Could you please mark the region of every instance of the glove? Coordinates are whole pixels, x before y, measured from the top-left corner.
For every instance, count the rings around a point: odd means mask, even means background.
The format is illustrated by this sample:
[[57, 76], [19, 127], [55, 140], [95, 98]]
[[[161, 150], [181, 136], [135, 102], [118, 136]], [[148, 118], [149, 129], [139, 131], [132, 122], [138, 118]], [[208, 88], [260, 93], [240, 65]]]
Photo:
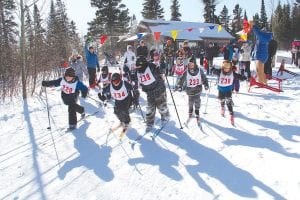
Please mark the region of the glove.
[[106, 97], [100, 93], [98, 93], [98, 96], [101, 101], [105, 101], [106, 99]]
[[47, 82], [46, 81], [42, 81], [42, 86], [46, 87], [47, 86]]
[[81, 95], [83, 99], [84, 97], [84, 100], [87, 96], [88, 94], [88, 90], [87, 92], [82, 92]]
[[208, 87], [210, 86], [206, 85], [204, 86], [205, 90], [208, 90], [210, 88]]
[[101, 67], [97, 66], [97, 72], [100, 72], [100, 68]]

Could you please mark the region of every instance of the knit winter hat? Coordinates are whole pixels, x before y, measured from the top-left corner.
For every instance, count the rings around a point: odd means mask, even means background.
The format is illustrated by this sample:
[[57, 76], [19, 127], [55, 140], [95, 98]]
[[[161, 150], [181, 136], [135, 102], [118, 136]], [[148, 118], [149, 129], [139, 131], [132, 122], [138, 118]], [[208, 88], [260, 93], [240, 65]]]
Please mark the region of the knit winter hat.
[[70, 67], [71, 68], [67, 68], [65, 72], [65, 76], [74, 77], [75, 77], [75, 70], [74, 69]]

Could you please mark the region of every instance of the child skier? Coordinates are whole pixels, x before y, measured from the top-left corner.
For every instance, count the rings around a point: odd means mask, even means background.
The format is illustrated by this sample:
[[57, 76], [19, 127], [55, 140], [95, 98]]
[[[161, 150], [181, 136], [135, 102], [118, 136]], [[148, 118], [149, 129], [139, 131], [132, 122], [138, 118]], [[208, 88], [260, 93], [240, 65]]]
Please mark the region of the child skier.
[[197, 123], [200, 127], [200, 122], [199, 111], [201, 103], [201, 98], [200, 98], [202, 91], [202, 85], [204, 85], [205, 90], [208, 90], [209, 86], [208, 85], [208, 81], [202, 69], [197, 66], [195, 61], [192, 57], [189, 61], [187, 70], [179, 80], [179, 86], [182, 87], [183, 83], [186, 82], [186, 92], [188, 96], [188, 106], [189, 104], [188, 112], [188, 116], [187, 125], [190, 120], [191, 120], [193, 111], [195, 106], [195, 114], [197, 122]]
[[220, 99], [221, 107], [221, 115], [224, 116], [225, 112], [225, 102], [226, 104], [230, 114], [230, 120], [232, 125], [234, 125], [234, 116], [233, 109], [232, 92], [233, 82], [234, 78], [237, 78], [241, 80], [245, 80], [247, 79], [246, 77], [236, 73], [232, 71], [232, 64], [230, 61], [226, 60], [223, 63], [219, 76], [218, 83], [218, 92], [219, 90], [218, 98]]
[[[110, 92], [111, 96], [115, 101], [114, 109], [114, 113], [117, 117], [121, 123], [116, 127], [112, 129], [115, 130], [119, 128], [119, 127], [123, 127], [120, 135], [118, 136], [121, 140], [126, 133], [128, 129], [130, 121], [129, 108], [130, 108], [133, 96], [132, 95], [132, 87], [128, 82], [121, 79], [121, 75], [118, 73], [114, 73], [111, 78], [111, 83], [109, 87]], [[106, 98], [106, 96], [105, 96], [100, 93], [98, 94], [99, 100], [100, 98], [103, 102]]]
[[67, 68], [65, 72], [64, 77], [62, 77], [56, 80], [48, 81], [42, 81], [42, 86], [47, 87], [55, 86], [56, 87], [61, 86], [61, 96], [64, 103], [64, 104], [68, 105], [69, 121], [69, 130], [71, 130], [76, 129], [77, 125], [77, 119], [76, 112], [80, 113], [82, 118], [86, 117], [85, 116], [85, 112], [84, 107], [81, 106], [76, 103], [78, 99], [79, 93], [81, 90], [81, 94], [84, 99], [87, 95], [88, 89], [83, 83], [79, 81], [77, 76], [75, 76], [75, 70], [72, 68]]
[[181, 57], [177, 57], [175, 67], [174, 65], [174, 69], [173, 69], [176, 76], [175, 90], [177, 90], [181, 91], [182, 89], [183, 88], [178, 85], [180, 79], [183, 75], [186, 70], [186, 66], [183, 63], [183, 58]]
[[137, 72], [139, 84], [141, 85], [142, 89], [147, 95], [147, 104], [146, 123], [147, 127], [146, 128], [146, 132], [150, 132], [154, 124], [156, 107], [161, 115], [161, 119], [162, 125], [169, 120], [169, 110], [167, 106], [167, 100], [166, 89], [163, 78], [161, 76], [161, 72], [155, 64], [147, 62], [145, 57], [139, 56], [136, 62]]
[[97, 82], [98, 86], [102, 89], [101, 94], [101, 96], [105, 96], [107, 100], [110, 100], [111, 97], [109, 87], [111, 79], [111, 73], [109, 73], [108, 68], [108, 66], [103, 66], [101, 69], [101, 73]]

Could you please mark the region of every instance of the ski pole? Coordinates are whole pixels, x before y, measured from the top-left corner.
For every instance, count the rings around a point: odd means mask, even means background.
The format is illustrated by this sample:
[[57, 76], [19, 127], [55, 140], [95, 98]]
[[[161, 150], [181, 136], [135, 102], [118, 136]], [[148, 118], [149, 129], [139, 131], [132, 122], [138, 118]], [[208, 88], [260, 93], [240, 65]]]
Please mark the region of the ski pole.
[[166, 77], [166, 78], [168, 86], [171, 96], [175, 109], [177, 116], [180, 126], [180, 129], [183, 129], [180, 119], [178, 113], [177, 108], [175, 104], [172, 92], [170, 86], [167, 76]]
[[204, 114], [207, 114], [207, 110], [208, 98], [210, 93], [211, 81], [210, 81], [209, 85], [209, 89], [207, 93], [206, 94], [206, 101]]
[[46, 104], [48, 118], [48, 122], [49, 126], [47, 128], [49, 131], [51, 128], [50, 119], [50, 115], [48, 103], [47, 92], [46, 87], [44, 88], [45, 90]]
[[102, 102], [94, 98], [89, 95], [87, 95], [87, 97], [93, 100], [97, 103], [99, 103], [99, 105], [103, 105]]

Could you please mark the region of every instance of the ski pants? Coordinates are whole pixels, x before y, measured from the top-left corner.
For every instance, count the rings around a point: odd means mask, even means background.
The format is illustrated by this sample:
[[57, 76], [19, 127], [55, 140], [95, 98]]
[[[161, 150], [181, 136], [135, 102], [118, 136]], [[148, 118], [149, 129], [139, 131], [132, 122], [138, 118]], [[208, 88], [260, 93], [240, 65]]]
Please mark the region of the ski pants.
[[158, 96], [156, 96], [147, 94], [147, 102], [146, 121], [146, 125], [149, 126], [153, 126], [154, 124], [155, 118], [156, 108], [158, 109], [160, 114], [161, 114], [161, 119], [163, 120], [167, 120], [165, 119], [169, 118], [169, 111], [167, 105], [167, 96], [165, 91]]
[[88, 67], [87, 70], [88, 68], [89, 80], [89, 85], [90, 87], [94, 85], [96, 81], [96, 68], [94, 68]]
[[128, 124], [129, 124], [131, 120], [130, 121], [129, 108], [131, 104], [131, 98], [126, 97], [129, 98], [124, 100], [123, 101], [116, 104], [115, 103], [114, 109], [114, 113], [117, 117], [121, 123]]
[[195, 107], [195, 113], [196, 117], [199, 116], [199, 111], [201, 103], [201, 101], [200, 94], [196, 94], [198, 95], [188, 96], [188, 101], [189, 107], [188, 112], [190, 117], [191, 116], [193, 112], [193, 108]]
[[77, 123], [77, 117], [76, 113], [78, 112], [79, 113], [83, 113], [84, 111], [84, 107], [81, 106], [76, 103], [72, 103], [74, 104], [70, 104], [68, 107], [69, 119], [69, 125], [76, 125]]
[[251, 76], [250, 65], [250, 61], [242, 61], [242, 66], [243, 64], [245, 69], [241, 71], [241, 73], [244, 77], [244, 70], [247, 74], [247, 75], [248, 80]]
[[233, 116], [233, 106], [232, 95], [232, 91], [224, 92], [219, 91], [219, 93], [218, 98], [219, 98], [221, 103], [221, 107], [224, 107], [225, 106], [225, 102], [226, 103], [228, 110], [231, 116], [232, 114]]

